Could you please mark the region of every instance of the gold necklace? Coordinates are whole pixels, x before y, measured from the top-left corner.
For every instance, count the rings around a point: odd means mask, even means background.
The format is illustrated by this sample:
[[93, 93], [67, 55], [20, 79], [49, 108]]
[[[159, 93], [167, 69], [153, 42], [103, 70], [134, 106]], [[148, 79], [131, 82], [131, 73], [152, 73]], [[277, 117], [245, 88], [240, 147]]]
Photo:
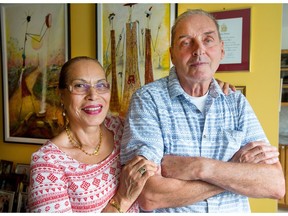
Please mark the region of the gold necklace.
[[97, 146], [93, 152], [94, 153], [89, 153], [82, 148], [83, 145], [82, 144], [80, 141], [74, 139], [71, 135], [72, 132], [71, 131], [68, 127], [67, 125], [65, 129], [65, 130], [67, 134], [69, 141], [73, 146], [79, 149], [87, 155], [91, 156], [98, 155], [101, 145], [102, 141], [102, 131], [100, 126], [100, 130], [99, 134], [100, 138], [98, 143]]

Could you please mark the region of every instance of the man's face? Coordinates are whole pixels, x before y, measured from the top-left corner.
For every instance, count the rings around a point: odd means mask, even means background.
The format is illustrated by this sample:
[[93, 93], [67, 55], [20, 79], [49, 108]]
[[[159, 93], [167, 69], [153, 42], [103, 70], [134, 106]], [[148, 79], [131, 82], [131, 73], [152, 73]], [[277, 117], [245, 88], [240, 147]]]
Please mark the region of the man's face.
[[208, 17], [204, 15], [196, 14], [185, 18], [179, 22], [176, 28], [173, 45], [170, 49], [172, 63], [175, 65], [178, 76], [181, 82], [185, 80], [189, 82], [190, 79], [193, 82], [200, 82], [211, 81], [211, 79], [215, 73], [219, 66], [220, 61], [224, 58], [224, 47], [223, 43], [220, 39], [214, 22]]

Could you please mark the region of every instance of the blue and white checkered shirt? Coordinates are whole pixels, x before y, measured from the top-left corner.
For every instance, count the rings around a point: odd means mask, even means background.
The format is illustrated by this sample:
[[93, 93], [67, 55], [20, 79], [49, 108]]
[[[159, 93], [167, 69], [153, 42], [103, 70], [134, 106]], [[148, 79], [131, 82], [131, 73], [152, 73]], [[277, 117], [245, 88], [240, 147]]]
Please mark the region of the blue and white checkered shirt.
[[[208, 95], [205, 106], [204, 113], [200, 112], [192, 102], [190, 97], [180, 86], [174, 67], [173, 66], [168, 77], [163, 78], [144, 86], [135, 92], [131, 100], [129, 111], [126, 120], [121, 150], [121, 163], [124, 164], [136, 155], [141, 155], [159, 164], [164, 154], [212, 158], [223, 161], [229, 161], [237, 150], [246, 144], [252, 141], [263, 140], [268, 142], [264, 132], [258, 120], [246, 98], [239, 92], [231, 92], [228, 96], [224, 95], [217, 82], [213, 79], [210, 86]], [[154, 212], [234, 212], [250, 212], [250, 208], [248, 198], [241, 195], [226, 191], [203, 201], [184, 207], [159, 209]]]

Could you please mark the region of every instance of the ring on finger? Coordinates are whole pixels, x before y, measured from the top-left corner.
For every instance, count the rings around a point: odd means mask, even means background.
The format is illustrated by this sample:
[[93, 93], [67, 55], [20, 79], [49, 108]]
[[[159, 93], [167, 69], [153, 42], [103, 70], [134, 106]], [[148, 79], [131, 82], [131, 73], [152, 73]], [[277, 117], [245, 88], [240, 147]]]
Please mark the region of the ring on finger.
[[142, 167], [137, 171], [141, 174], [142, 175], [146, 172], [146, 168], [144, 166]]

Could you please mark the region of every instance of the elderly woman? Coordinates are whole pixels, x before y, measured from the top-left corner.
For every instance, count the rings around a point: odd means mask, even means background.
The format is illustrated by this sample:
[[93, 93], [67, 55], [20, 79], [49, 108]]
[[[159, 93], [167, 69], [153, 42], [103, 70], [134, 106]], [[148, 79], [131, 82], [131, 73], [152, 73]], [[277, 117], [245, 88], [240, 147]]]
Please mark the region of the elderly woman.
[[29, 209], [33, 212], [140, 212], [136, 200], [149, 177], [155, 174], [157, 167], [153, 162], [136, 157], [121, 169], [119, 156], [120, 150], [120, 142], [123, 130], [123, 121], [118, 117], [108, 115], [110, 96], [110, 86], [106, 79], [104, 70], [97, 60], [86, 57], [76, 57], [65, 63], [61, 69], [59, 81], [59, 88], [65, 121], [65, 129], [58, 135], [44, 144], [37, 152], [33, 153], [31, 161], [31, 174], [29, 196]]

